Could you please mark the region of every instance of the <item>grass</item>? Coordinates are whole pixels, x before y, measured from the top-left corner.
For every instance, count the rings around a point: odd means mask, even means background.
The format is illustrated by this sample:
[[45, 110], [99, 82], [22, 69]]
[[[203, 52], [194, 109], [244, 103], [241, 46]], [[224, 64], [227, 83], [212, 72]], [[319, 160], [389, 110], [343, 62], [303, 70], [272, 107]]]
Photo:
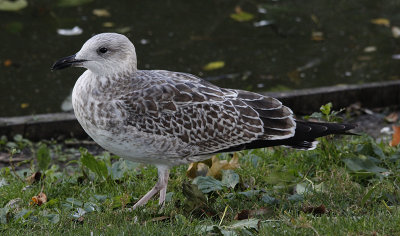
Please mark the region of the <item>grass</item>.
[[[42, 143], [32, 144], [19, 137], [14, 145], [3, 142], [2, 149], [9, 152], [28, 147], [33, 150], [34, 158], [25, 169], [2, 168], [0, 172], [0, 221], [0, 231], [2, 235], [35, 235], [39, 234], [56, 235], [102, 234], [107, 235], [170, 235], [223, 234], [324, 235], [400, 235], [400, 212], [399, 165], [400, 151], [383, 143], [378, 143], [366, 136], [350, 136], [337, 139], [322, 139], [320, 148], [312, 151], [301, 151], [283, 148], [273, 148], [239, 152], [240, 167], [224, 173], [226, 179], [219, 180], [212, 177], [205, 177], [195, 185], [186, 175], [187, 166], [179, 166], [172, 169], [168, 189], [169, 199], [164, 209], [159, 210], [156, 197], [147, 206], [132, 212], [126, 210], [155, 184], [157, 177], [156, 168], [120, 160], [107, 154], [94, 157], [82, 149], [80, 159], [68, 162], [69, 158], [65, 158], [62, 148], [54, 143], [46, 145]], [[33, 197], [43, 190], [49, 200], [40, 206], [31, 203]], [[206, 192], [199, 191], [210, 179], [223, 187]], [[29, 184], [25, 178], [38, 170], [46, 177]], [[234, 220], [238, 212], [250, 219]], [[221, 154], [220, 159], [232, 159], [230, 154]], [[18, 201], [13, 206], [7, 206], [11, 200]], [[63, 161], [56, 161], [59, 156]]]

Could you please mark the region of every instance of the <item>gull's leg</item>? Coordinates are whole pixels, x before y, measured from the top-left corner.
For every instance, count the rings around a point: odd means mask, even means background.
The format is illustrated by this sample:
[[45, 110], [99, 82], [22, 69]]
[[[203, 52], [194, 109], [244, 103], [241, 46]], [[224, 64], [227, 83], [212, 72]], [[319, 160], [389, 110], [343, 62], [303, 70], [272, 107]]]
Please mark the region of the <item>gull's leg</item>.
[[160, 191], [159, 205], [163, 208], [165, 204], [165, 200], [167, 188], [169, 176], [169, 169], [167, 169], [164, 173], [163, 171], [163, 176], [159, 175], [159, 179], [160, 177], [162, 181], [162, 187]]
[[[138, 201], [132, 208], [132, 210], [134, 210], [138, 207], [146, 204], [153, 196], [159, 192], [160, 192], [160, 199], [159, 203], [160, 205], [164, 203], [166, 190], [169, 176], [169, 167], [167, 166], [157, 166], [158, 170], [158, 180], [155, 186]], [[161, 199], [163, 196], [163, 200]]]

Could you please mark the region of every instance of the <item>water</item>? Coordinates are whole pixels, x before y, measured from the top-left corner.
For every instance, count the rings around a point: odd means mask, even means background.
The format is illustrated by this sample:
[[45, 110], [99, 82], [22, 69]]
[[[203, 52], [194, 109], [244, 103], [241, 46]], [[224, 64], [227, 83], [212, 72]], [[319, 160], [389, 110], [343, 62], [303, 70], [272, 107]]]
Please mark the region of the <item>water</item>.
[[[64, 0], [54, 1], [29, 1], [29, 6], [17, 12], [0, 11], [0, 103], [0, 117], [61, 111], [62, 101], [69, 95], [76, 80], [83, 71], [81, 67], [51, 72], [50, 67], [56, 59], [76, 53], [91, 35], [102, 32], [123, 31], [136, 45], [139, 69], [161, 69], [188, 72], [208, 79], [219, 86], [257, 91], [274, 91], [344, 84], [357, 84], [376, 81], [399, 79], [399, 60], [392, 59], [393, 55], [400, 54], [400, 38], [395, 38], [392, 33], [392, 26], [400, 26], [400, 1], [394, 0], [387, 1], [361, 0], [345, 1], [332, 0], [244, 1], [210, 0], [195, 1], [173, 0], [134, 1], [130, 0], [116, 1]], [[78, 25], [84, 32], [76, 36], [62, 36], [57, 34], [58, 28], [72, 28]], [[251, 21], [240, 22], [233, 20], [230, 15], [241, 10], [236, 7], [255, 16]], [[206, 63], [223, 60], [225, 67], [207, 72], [203, 68]], [[93, 9], [105, 9], [110, 13], [110, 17], [100, 17], [93, 14]], [[79, 6], [59, 7], [65, 2], [76, 2]], [[370, 21], [377, 18], [382, 18], [376, 25]], [[390, 21], [390, 25], [384, 27], [385, 19]], [[268, 24], [257, 28], [255, 24]]]

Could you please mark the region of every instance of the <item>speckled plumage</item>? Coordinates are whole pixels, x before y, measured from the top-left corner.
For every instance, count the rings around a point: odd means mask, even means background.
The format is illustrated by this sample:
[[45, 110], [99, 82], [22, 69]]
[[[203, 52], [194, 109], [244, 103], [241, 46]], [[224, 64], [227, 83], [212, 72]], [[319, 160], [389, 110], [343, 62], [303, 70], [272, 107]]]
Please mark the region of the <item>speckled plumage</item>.
[[247, 91], [220, 88], [190, 74], [159, 70], [138, 70], [136, 66], [136, 55], [134, 46], [125, 36], [112, 33], [98, 34], [88, 40], [77, 54], [60, 60], [52, 68], [60, 69], [73, 65], [87, 68], [75, 84], [72, 96], [72, 101], [75, 114], [79, 122], [87, 133], [101, 146], [111, 152], [129, 160], [157, 165], [159, 172], [159, 180], [154, 188], [135, 204], [134, 208], [144, 204], [156, 193], [160, 191], [160, 205], [164, 202], [169, 170], [171, 166], [202, 160], [215, 153], [220, 152], [279, 145], [284, 145], [306, 149], [315, 148], [315, 138], [333, 133], [343, 133], [354, 126], [337, 124], [301, 122], [294, 120], [292, 111], [276, 99]]
[[[201, 160], [211, 154], [227, 148], [260, 139], [270, 140], [287, 138], [293, 136], [295, 127], [291, 111], [277, 100], [246, 91], [222, 89], [208, 83], [192, 75], [167, 71], [149, 70], [139, 70], [129, 74], [110, 78], [95, 75], [89, 71], [85, 72], [77, 82], [73, 92], [73, 106], [77, 118], [87, 133], [98, 143], [106, 149], [131, 160], [149, 163], [161, 163], [171, 166]], [[264, 120], [259, 117], [262, 111]]]

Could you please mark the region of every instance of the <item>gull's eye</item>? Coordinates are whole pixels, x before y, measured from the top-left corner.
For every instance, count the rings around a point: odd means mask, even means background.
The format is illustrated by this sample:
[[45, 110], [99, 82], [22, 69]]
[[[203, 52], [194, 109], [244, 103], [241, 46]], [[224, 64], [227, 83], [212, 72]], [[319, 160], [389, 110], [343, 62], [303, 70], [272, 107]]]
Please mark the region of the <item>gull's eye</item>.
[[103, 54], [107, 52], [108, 50], [108, 49], [104, 47], [100, 47], [102, 48], [99, 48], [99, 52]]

